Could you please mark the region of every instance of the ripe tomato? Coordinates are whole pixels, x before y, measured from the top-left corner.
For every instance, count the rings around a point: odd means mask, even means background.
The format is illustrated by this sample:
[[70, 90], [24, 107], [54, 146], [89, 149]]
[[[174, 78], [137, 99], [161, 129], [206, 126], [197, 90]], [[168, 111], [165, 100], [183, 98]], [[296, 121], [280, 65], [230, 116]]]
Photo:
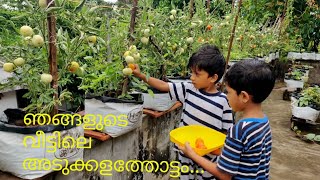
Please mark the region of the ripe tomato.
[[202, 138], [197, 138], [195, 144], [196, 148], [201, 149], [207, 149], [207, 147], [206, 147]]
[[127, 66], [133, 70], [135, 70], [135, 68], [136, 68], [134, 64], [130, 63], [131, 64], [127, 64], [129, 65]]
[[211, 25], [207, 25], [206, 29], [208, 30], [208, 31], [212, 29], [212, 26]]

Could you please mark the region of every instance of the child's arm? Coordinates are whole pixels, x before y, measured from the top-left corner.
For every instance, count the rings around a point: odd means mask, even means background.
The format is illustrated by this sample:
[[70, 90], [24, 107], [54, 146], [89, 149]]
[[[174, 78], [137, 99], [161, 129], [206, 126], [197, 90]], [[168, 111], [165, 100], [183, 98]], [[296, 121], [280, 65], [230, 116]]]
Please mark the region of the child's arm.
[[141, 79], [152, 87], [158, 89], [159, 91], [168, 92], [170, 91], [168, 83], [158, 79], [151, 77], [147, 80], [146, 75], [142, 73], [141, 72], [138, 65], [136, 63], [135, 65], [135, 70], [133, 70], [133, 72], [134, 76], [135, 76]]
[[179, 146], [179, 149], [183, 151], [183, 153], [193, 160], [194, 161], [204, 169], [219, 179], [224, 180], [231, 180], [232, 176], [232, 175], [222, 171], [217, 168], [217, 164], [210, 161], [205, 158], [198, 155], [194, 152], [189, 144], [189, 142], [187, 142], [184, 147]]

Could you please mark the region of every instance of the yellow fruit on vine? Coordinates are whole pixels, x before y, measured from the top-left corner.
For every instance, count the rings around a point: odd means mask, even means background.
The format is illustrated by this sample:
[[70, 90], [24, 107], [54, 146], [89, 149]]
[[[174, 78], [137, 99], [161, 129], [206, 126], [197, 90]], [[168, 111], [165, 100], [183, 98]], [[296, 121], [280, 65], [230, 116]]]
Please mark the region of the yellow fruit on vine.
[[140, 58], [140, 53], [135, 53], [137, 54], [133, 54], [133, 57], [136, 62], [139, 61], [141, 57]]
[[129, 51], [133, 53], [134, 53], [138, 50], [137, 49], [135, 45], [131, 45], [129, 48]]
[[175, 18], [173, 15], [170, 15], [169, 19], [173, 21]]
[[191, 28], [194, 28], [198, 25], [196, 23], [191, 23]]
[[142, 43], [144, 44], [148, 44], [149, 40], [150, 39], [146, 37], [142, 37], [141, 40]]
[[20, 34], [25, 37], [28, 36], [32, 36], [33, 33], [33, 29], [29, 26], [25, 26], [27, 25], [23, 26], [20, 28]]
[[131, 52], [130, 51], [126, 51], [123, 56], [125, 58], [131, 54]]
[[150, 29], [145, 29], [143, 33], [144, 33], [144, 36], [148, 37], [150, 32]]
[[26, 61], [22, 58], [17, 58], [12, 62], [17, 66], [22, 66], [25, 62]]
[[33, 36], [31, 41], [33, 46], [37, 47], [41, 47], [44, 43], [44, 40], [42, 36], [38, 35], [35, 35]]
[[185, 49], [184, 51], [184, 48], [179, 48], [179, 50], [178, 50], [180, 54], [184, 53]]
[[13, 63], [4, 63], [3, 66], [3, 70], [7, 72], [12, 72], [13, 71], [15, 67]]
[[47, 6], [47, 1], [45, 0], [39, 0], [38, 4], [39, 2], [39, 7], [43, 9], [45, 9]]
[[78, 70], [79, 66], [78, 62], [72, 61], [69, 67], [69, 71], [73, 73], [74, 73]]
[[131, 75], [133, 71], [132, 70], [131, 68], [124, 68], [123, 70], [123, 74], [129, 76], [127, 75]]
[[174, 9], [169, 12], [174, 16], [177, 14], [177, 11]]
[[87, 39], [89, 43], [91, 43], [95, 44], [97, 40], [97, 37], [93, 35], [94, 36], [89, 36]]
[[41, 75], [41, 80], [40, 81], [46, 84], [47, 84], [51, 83], [53, 79], [51, 74], [47, 74], [45, 73]]
[[129, 64], [130, 63], [134, 63], [134, 58], [131, 56], [127, 56], [125, 59], [125, 61]]
[[186, 40], [188, 44], [192, 44], [194, 41], [192, 37], [188, 37], [190, 38], [186, 38], [188, 39]]
[[96, 16], [95, 21], [102, 21], [102, 18], [101, 17], [97, 17]]

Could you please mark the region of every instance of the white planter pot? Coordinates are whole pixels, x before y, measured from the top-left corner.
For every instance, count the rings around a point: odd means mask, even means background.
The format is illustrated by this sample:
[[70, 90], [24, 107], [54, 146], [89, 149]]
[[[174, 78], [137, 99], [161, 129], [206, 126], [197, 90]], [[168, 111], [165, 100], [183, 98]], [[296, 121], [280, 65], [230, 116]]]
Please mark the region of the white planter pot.
[[[66, 163], [62, 160], [67, 160], [69, 165], [78, 160], [83, 159], [83, 148], [63, 148], [63, 146], [60, 148], [56, 147], [56, 151], [51, 153], [53, 144], [53, 143], [47, 141], [42, 138], [40, 138], [33, 134], [22, 134], [4, 131], [0, 131], [0, 159], [1, 161], [0, 166], [0, 170], [5, 172], [9, 172], [18, 177], [25, 179], [35, 179], [46, 175], [53, 172], [52, 168], [58, 168], [52, 165], [52, 161], [59, 158], [59, 162], [55, 163], [63, 166], [64, 167]], [[69, 136], [76, 140], [80, 137], [84, 137], [84, 131], [81, 125], [67, 130], [60, 131], [61, 142], [65, 136]], [[34, 144], [45, 141], [44, 147], [40, 146], [40, 148], [31, 147], [32, 143], [32, 139], [27, 138], [25, 142], [26, 142], [27, 147], [24, 146], [24, 140], [26, 136], [32, 136], [36, 140]], [[51, 165], [51, 170], [39, 170], [38, 168], [44, 169], [44, 163], [50, 161]], [[57, 137], [57, 134], [49, 133], [44, 133], [45, 137], [52, 136]], [[26, 167], [37, 168], [36, 170], [25, 169], [24, 166]], [[36, 160], [29, 161], [30, 158], [35, 158]], [[39, 163], [42, 159], [41, 166]], [[47, 161], [42, 160], [45, 158]]]
[[302, 54], [300, 53], [293, 52], [289, 52], [287, 56], [288, 59], [302, 59]]
[[304, 119], [309, 121], [314, 122], [318, 119], [320, 112], [320, 111], [314, 109], [309, 107], [298, 107], [298, 100], [294, 99], [296, 98], [291, 98], [292, 103], [291, 104], [292, 111], [292, 115], [299, 118]]
[[107, 98], [102, 97], [98, 98], [85, 99], [85, 113], [86, 115], [90, 114], [94, 117], [89, 118], [91, 122], [87, 127], [99, 130], [106, 133], [112, 137], [117, 137], [124, 134], [129, 132], [141, 126], [143, 111], [143, 107], [142, 103], [126, 102], [120, 103], [122, 102], [114, 102], [113, 99], [115, 98]]
[[142, 93], [144, 102], [143, 105], [144, 108], [150, 109], [158, 111], [165, 111], [171, 108], [175, 103], [175, 101], [172, 101], [170, 97], [169, 93], [161, 93], [157, 94], [155, 93], [153, 98], [150, 94], [146, 93]]
[[289, 79], [290, 80], [285, 79], [284, 81], [286, 84], [288, 88], [303, 88], [304, 84], [304, 82], [302, 81], [293, 80]]
[[316, 54], [314, 53], [302, 53], [302, 59], [305, 60], [315, 60], [316, 58]]

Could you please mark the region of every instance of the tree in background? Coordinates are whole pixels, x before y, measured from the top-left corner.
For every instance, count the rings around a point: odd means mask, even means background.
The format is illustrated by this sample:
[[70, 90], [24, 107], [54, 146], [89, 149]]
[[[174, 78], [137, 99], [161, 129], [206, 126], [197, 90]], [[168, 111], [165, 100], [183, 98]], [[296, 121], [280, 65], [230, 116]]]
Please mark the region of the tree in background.
[[320, 3], [320, 0], [295, 0], [294, 2], [293, 21], [291, 25], [291, 27], [289, 31], [291, 35], [296, 37], [298, 45], [299, 44], [301, 44], [302, 49], [309, 51], [318, 52], [318, 48], [320, 39], [320, 11], [319, 7]]

